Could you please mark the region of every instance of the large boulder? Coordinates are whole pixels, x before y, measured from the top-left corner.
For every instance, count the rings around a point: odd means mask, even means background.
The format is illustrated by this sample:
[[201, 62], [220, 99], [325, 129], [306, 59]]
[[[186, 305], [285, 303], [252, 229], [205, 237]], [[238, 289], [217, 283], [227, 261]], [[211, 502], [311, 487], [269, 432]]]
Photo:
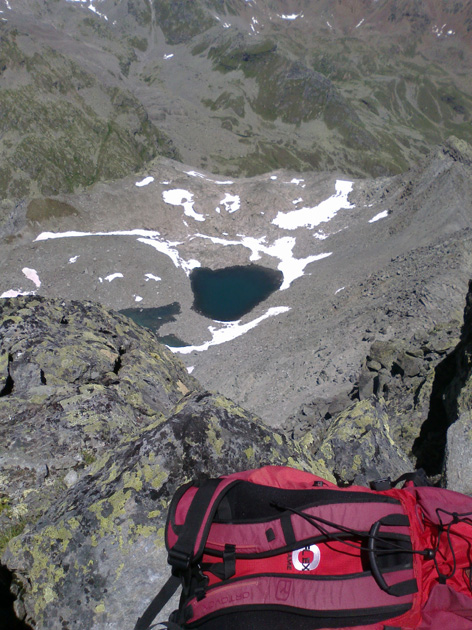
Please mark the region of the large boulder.
[[[358, 401], [336, 416], [327, 429], [324, 439], [313, 454], [325, 463], [326, 467], [331, 471], [340, 485], [368, 485], [370, 481], [389, 477], [393, 479], [412, 470], [412, 465], [405, 453], [395, 444], [390, 435], [385, 401], [365, 399]], [[309, 432], [304, 438], [303, 443], [309, 444], [311, 435]]]
[[[180, 485], [194, 478], [219, 475], [268, 464], [287, 465], [302, 468], [334, 480], [321, 459], [317, 460], [301, 444], [264, 426], [259, 419], [225, 398], [204, 391], [179, 360], [149, 332], [123, 317], [94, 304], [28, 297], [2, 301], [0, 312], [0, 613], [12, 627], [24, 628], [18, 620], [38, 629], [56, 630], [93, 628], [97, 630], [131, 627], [168, 575], [163, 535], [168, 502]], [[15, 613], [10, 610], [13, 596]]]
[[75, 484], [95, 460], [151, 423], [162, 422], [185, 393], [202, 389], [179, 360], [148, 331], [135, 325], [131, 320], [91, 303], [70, 302], [31, 297], [0, 300], [0, 533], [0, 553], [8, 538], [36, 519], [69, 487]]
[[322, 464], [303, 452], [301, 447], [265, 427], [255, 418], [225, 398], [212, 394], [193, 393], [184, 398], [169, 419], [162, 424], [159, 420], [143, 429], [139, 436], [126, 440], [95, 462], [87, 474], [50, 508], [38, 521], [10, 543], [1, 561], [13, 572], [18, 598], [16, 604], [19, 616], [35, 627], [53, 630], [92, 628], [96, 630], [131, 627], [169, 575], [163, 538], [166, 513], [171, 497], [180, 485], [192, 479], [223, 474], [267, 464], [292, 465], [333, 479]]

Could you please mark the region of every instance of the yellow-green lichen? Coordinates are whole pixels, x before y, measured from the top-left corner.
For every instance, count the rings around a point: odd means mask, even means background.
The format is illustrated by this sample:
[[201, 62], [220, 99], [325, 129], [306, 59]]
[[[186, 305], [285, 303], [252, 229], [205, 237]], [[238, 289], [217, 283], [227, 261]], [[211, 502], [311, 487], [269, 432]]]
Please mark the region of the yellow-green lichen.
[[211, 417], [209, 420], [209, 426], [207, 430], [207, 435], [208, 443], [213, 446], [217, 455], [221, 457], [222, 449], [224, 444], [224, 440], [220, 437], [221, 431], [217, 417]]
[[254, 448], [251, 446], [250, 446], [244, 451], [248, 460], [252, 459], [254, 456]]

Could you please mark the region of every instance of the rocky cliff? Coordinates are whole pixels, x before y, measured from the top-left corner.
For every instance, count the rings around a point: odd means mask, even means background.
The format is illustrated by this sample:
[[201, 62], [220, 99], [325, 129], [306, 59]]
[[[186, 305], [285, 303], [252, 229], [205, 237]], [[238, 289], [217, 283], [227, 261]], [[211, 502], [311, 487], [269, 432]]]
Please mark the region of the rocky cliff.
[[[176, 358], [150, 333], [120, 315], [95, 304], [29, 297], [3, 300], [0, 316], [1, 352], [0, 429], [0, 542], [1, 546], [0, 591], [4, 628], [69, 629], [105, 629], [131, 627], [168, 574], [162, 533], [169, 501], [178, 486], [191, 479], [271, 464], [284, 464], [309, 470], [339, 483], [365, 483], [374, 478], [398, 475], [413, 468], [412, 442], [420, 433], [424, 444], [421, 452], [439, 458], [435, 436], [439, 430], [443, 438], [449, 433], [443, 479], [450, 487], [472, 494], [472, 468], [462, 455], [470, 449], [470, 420], [471, 292], [468, 298], [460, 340], [446, 330], [438, 330], [411, 346], [373, 344], [350, 404], [336, 408], [312, 405], [309, 426], [292, 436], [266, 427], [261, 420], [223, 396], [205, 391]], [[423, 423], [425, 394], [417, 395], [423, 386], [432, 401], [439, 396], [448, 412], [440, 427], [429, 416]], [[440, 367], [446, 362], [449, 367], [446, 383]], [[439, 393], [436, 379], [444, 383]]]
[[2, 301], [0, 318], [1, 352], [0, 433], [0, 526], [2, 598], [12, 625], [14, 621], [6, 592], [10, 585], [15, 599], [15, 615], [33, 628], [114, 628], [131, 626], [167, 573], [162, 533], [169, 499], [181, 484], [193, 478], [260, 466], [265, 463], [290, 464], [333, 478], [321, 460], [306, 453], [299, 444], [264, 427], [260, 420], [222, 396], [205, 392], [183, 365], [149, 332], [121, 316], [90, 303], [50, 301], [31, 297]]

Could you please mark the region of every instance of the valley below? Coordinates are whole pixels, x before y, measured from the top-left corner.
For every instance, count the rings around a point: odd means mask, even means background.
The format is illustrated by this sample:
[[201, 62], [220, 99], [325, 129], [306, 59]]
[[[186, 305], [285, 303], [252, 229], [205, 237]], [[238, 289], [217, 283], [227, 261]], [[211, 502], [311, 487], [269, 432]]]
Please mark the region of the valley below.
[[[117, 630], [134, 624], [169, 575], [163, 534], [170, 500], [182, 482], [270, 465], [300, 468], [342, 486], [363, 485], [423, 468], [429, 483], [472, 496], [472, 46], [472, 7], [470, 1], [365, 0], [0, 0], [0, 630]], [[164, 619], [177, 604], [174, 598], [161, 615]]]

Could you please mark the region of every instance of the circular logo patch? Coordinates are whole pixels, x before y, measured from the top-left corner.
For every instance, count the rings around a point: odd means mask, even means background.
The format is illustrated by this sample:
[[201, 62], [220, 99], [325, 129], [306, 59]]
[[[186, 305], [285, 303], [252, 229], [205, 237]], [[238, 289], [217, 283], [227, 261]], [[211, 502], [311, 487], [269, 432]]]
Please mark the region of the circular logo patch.
[[299, 571], [310, 571], [315, 569], [318, 567], [320, 560], [320, 551], [317, 545], [313, 545], [292, 551], [292, 563], [294, 568]]

